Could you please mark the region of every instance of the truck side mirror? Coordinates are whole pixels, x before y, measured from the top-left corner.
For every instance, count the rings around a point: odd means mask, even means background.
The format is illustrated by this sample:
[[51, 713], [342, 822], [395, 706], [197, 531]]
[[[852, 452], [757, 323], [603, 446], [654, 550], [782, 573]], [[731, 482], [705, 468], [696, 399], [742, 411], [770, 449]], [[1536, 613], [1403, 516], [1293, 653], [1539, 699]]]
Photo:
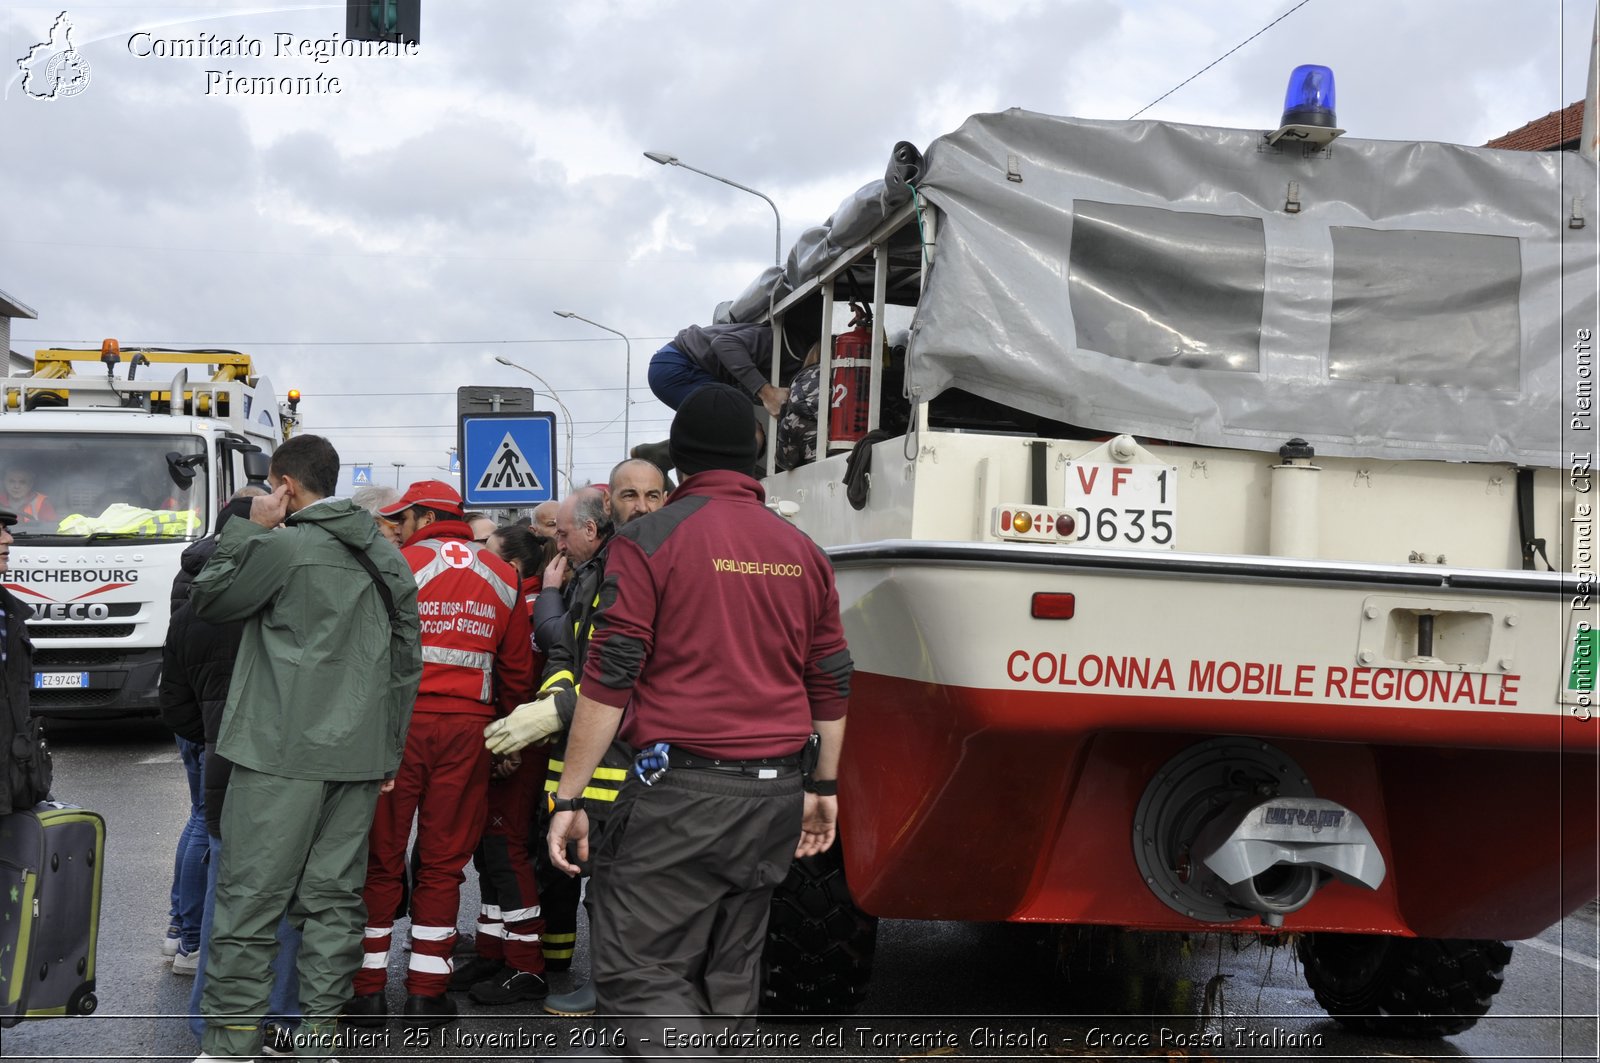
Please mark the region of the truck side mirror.
[[168, 451], [165, 456], [170, 477], [175, 485], [182, 490], [188, 490], [195, 479], [195, 469], [206, 464], [206, 455], [202, 452], [185, 456], [176, 451]]
[[267, 487], [267, 479], [270, 468], [270, 456], [259, 449], [247, 451], [242, 454], [243, 466], [247, 485]]

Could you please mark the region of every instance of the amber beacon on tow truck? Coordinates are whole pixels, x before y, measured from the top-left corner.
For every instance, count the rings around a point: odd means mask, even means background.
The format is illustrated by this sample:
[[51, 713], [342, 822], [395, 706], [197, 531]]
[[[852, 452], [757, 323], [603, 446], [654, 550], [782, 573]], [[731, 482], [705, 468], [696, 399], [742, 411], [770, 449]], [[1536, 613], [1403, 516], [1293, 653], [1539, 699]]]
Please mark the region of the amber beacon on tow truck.
[[280, 405], [267, 378], [258, 376], [248, 354], [219, 350], [124, 349], [107, 339], [100, 350], [37, 350], [31, 374], [0, 377], [0, 469], [12, 508], [20, 513], [4, 585], [30, 607], [29, 632], [35, 646], [30, 708], [35, 715], [90, 718], [154, 713], [173, 582], [185, 547], [213, 530], [220, 505], [238, 488], [265, 477], [268, 456], [297, 423], [298, 392]]
[[1329, 72], [1302, 67], [1276, 133], [1147, 121], [1089, 121], [1023, 112], [977, 115], [926, 149], [897, 145], [886, 178], [863, 187], [718, 315], [721, 320], [772, 320], [794, 354], [837, 331], [845, 301], [864, 304], [871, 341], [846, 363], [823, 341], [818, 458], [766, 476], [769, 503], [822, 543], [833, 560], [856, 671], [840, 785], [842, 867], [798, 867], [775, 905], [767, 962], [767, 1004], [777, 1010], [842, 1010], [858, 1002], [870, 967], [872, 916], [1296, 936], [1305, 974], [1321, 1005], [1345, 1023], [1402, 1035], [1459, 1033], [1489, 1009], [1511, 949], [1596, 897], [1593, 497], [1584, 470], [1591, 454], [1597, 239], [1583, 203], [1597, 181], [1592, 157], [1338, 137]]

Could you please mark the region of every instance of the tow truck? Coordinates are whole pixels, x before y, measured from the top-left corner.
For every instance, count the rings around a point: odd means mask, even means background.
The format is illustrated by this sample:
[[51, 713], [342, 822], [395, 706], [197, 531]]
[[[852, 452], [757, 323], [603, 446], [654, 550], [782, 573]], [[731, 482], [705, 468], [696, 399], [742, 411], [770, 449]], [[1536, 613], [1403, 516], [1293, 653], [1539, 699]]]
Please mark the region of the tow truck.
[[[1096, 928], [1251, 935], [1294, 946], [1319, 1004], [1342, 1023], [1389, 1035], [1440, 1036], [1464, 1031], [1490, 1008], [1512, 948], [1597, 897], [1593, 439], [1596, 252], [1593, 157], [1350, 138], [1334, 125], [1330, 71], [1325, 98], [1294, 89], [1279, 130], [1055, 117], [1019, 110], [977, 115], [924, 150], [897, 144], [885, 178], [862, 187], [738, 297], [718, 307], [717, 321], [770, 321], [779, 336], [771, 373], [820, 336], [822, 395], [815, 461], [766, 475], [767, 502], [812, 536], [832, 558], [855, 672], [840, 780], [840, 852], [798, 863], [774, 903], [765, 964], [764, 1005], [773, 1012], [845, 1012], [859, 1004], [869, 982], [875, 918], [1014, 922], [1057, 927], [1063, 968]], [[835, 363], [835, 308], [853, 300], [870, 310], [869, 362]]]
[[35, 644], [29, 711], [47, 717], [101, 718], [154, 714], [173, 582], [185, 547], [213, 530], [220, 504], [247, 482], [264, 480], [269, 455], [297, 423], [299, 394], [291, 390], [282, 405], [246, 353], [222, 350], [123, 349], [115, 339], [96, 349], [37, 350], [31, 374], [0, 377], [0, 475], [16, 495], [1, 503], [19, 512], [5, 586], [30, 607], [29, 632]]

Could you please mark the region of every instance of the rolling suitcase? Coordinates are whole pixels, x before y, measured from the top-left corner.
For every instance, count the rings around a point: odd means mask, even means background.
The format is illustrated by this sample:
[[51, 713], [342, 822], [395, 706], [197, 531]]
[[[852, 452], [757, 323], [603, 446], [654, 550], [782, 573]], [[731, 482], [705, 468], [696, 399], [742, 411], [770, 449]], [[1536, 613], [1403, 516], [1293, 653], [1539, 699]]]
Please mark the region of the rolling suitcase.
[[32, 811], [0, 815], [0, 1027], [10, 1027], [26, 1018], [90, 1014], [96, 1009], [95, 962], [103, 869], [105, 834], [104, 819], [96, 812], [53, 803], [42, 803]]

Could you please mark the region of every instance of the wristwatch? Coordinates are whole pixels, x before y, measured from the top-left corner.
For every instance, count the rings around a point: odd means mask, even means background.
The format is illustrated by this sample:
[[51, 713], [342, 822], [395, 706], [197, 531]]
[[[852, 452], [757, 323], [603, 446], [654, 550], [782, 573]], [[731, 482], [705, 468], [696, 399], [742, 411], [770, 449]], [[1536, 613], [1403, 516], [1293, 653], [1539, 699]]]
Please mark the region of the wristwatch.
[[837, 796], [837, 779], [820, 780], [806, 777], [803, 783], [803, 788], [806, 792], [815, 794], [819, 796]]
[[585, 810], [585, 799], [581, 796], [570, 798], [560, 798], [551, 793], [548, 797], [548, 809], [550, 813], [565, 812], [576, 812]]

